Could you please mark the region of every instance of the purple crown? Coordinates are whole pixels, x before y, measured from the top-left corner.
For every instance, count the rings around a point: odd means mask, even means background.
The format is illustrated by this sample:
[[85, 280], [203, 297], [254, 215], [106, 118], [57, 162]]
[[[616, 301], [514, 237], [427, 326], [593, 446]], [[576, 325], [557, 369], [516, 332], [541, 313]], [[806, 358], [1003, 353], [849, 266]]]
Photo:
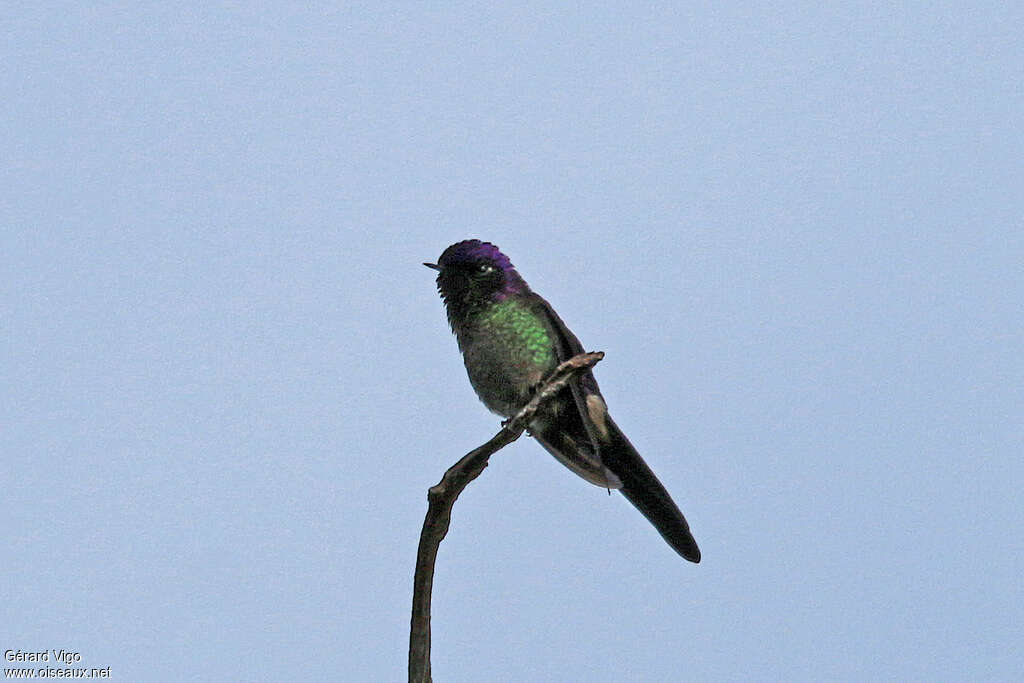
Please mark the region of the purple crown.
[[506, 272], [515, 270], [507, 256], [502, 253], [496, 245], [475, 239], [471, 239], [454, 244], [447, 248], [440, 257], [439, 264], [443, 266], [449, 264], [471, 262], [482, 260], [489, 261]]

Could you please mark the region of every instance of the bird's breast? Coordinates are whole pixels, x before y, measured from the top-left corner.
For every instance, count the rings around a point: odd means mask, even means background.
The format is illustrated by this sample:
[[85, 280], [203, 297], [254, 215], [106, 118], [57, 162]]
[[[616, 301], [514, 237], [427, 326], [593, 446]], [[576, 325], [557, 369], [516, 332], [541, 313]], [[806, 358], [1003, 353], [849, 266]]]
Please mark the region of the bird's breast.
[[470, 382], [480, 398], [489, 409], [505, 417], [511, 416], [531, 398], [533, 389], [558, 364], [550, 334], [542, 322], [523, 307], [510, 303], [496, 304], [476, 318], [459, 337]]

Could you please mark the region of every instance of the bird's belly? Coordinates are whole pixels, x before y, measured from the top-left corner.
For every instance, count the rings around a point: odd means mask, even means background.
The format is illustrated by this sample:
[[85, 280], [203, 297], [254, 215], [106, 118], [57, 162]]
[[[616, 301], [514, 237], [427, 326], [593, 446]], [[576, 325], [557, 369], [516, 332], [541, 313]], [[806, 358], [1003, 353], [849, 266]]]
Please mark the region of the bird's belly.
[[491, 344], [484, 343], [472, 345], [464, 350], [464, 359], [470, 381], [479, 398], [490, 410], [504, 417], [510, 417], [531, 398], [534, 387], [539, 384], [552, 368], [537, 364], [529, 353], [518, 353], [508, 347], [497, 347]]

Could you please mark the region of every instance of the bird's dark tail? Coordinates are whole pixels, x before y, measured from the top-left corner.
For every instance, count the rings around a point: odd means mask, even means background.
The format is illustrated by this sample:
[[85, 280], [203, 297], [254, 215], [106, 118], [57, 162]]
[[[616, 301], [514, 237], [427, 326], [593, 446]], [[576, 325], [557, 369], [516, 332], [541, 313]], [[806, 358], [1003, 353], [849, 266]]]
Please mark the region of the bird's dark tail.
[[601, 462], [622, 481], [621, 492], [654, 526], [673, 549], [685, 559], [695, 563], [700, 561], [700, 551], [684, 517], [664, 487], [618, 427], [609, 416], [606, 417], [607, 439], [601, 441], [600, 450]]

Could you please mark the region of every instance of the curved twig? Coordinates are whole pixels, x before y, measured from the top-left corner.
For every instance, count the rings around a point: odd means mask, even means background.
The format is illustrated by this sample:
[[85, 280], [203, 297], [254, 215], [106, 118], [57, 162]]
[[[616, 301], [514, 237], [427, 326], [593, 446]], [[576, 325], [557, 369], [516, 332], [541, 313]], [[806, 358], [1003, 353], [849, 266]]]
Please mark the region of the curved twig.
[[419, 542], [414, 580], [414, 588], [409, 651], [409, 683], [430, 683], [430, 614], [433, 577], [438, 547], [449, 530], [451, 511], [455, 501], [468, 484], [484, 470], [491, 455], [519, 438], [541, 405], [560, 391], [574, 377], [592, 367], [604, 357], [602, 351], [580, 354], [559, 365], [531, 400], [514, 416], [503, 424], [502, 429], [486, 443], [470, 452], [447, 470], [440, 482], [428, 490], [428, 507]]

